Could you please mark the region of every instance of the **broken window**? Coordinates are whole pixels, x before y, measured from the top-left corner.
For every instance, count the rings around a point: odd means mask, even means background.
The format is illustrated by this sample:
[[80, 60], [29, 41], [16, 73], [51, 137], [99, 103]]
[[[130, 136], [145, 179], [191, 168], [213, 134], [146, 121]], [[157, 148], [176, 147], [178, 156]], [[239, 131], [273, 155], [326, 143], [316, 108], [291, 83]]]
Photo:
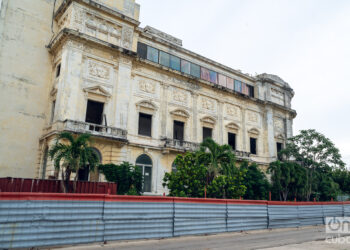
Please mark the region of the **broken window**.
[[212, 130], [211, 128], [203, 127], [203, 142], [206, 138], [210, 137], [208, 138], [212, 138]]
[[61, 66], [61, 64], [58, 64], [56, 68], [56, 78], [60, 76]]
[[183, 141], [184, 137], [184, 122], [176, 121], [174, 121], [173, 133], [173, 137], [174, 139]]
[[139, 113], [139, 123], [138, 134], [140, 135], [151, 136], [152, 120], [152, 115], [141, 113]]
[[[88, 123], [96, 124], [101, 125], [102, 123], [103, 111], [104, 103], [88, 100], [87, 105], [86, 116], [85, 121]], [[91, 130], [100, 131], [101, 127], [90, 126], [89, 129]]]
[[137, 49], [137, 53], [141, 58], [146, 59], [147, 57], [147, 45], [139, 42], [138, 45]]
[[232, 133], [229, 132], [228, 135], [228, 143], [234, 151], [235, 149], [236, 151], [236, 134]]
[[257, 154], [257, 139], [255, 138], [250, 138], [250, 153], [253, 154]]

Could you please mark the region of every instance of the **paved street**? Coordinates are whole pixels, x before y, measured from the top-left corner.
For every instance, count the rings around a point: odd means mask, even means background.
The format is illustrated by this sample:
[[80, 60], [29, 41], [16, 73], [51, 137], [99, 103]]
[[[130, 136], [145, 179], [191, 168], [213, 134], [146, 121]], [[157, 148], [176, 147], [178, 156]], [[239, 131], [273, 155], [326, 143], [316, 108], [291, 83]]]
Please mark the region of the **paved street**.
[[350, 245], [330, 243], [326, 243], [325, 240], [324, 226], [319, 226], [315, 227], [311, 227], [284, 229], [264, 230], [235, 233], [227, 233], [205, 236], [195, 236], [179, 237], [167, 239], [127, 241], [119, 242], [110, 242], [104, 245], [95, 244], [65, 248], [63, 249], [100, 249], [107, 250], [117, 249], [128, 250], [181, 249], [227, 249], [264, 249], [268, 248], [276, 250], [299, 249], [313, 249], [317, 250], [326, 249], [349, 249]]

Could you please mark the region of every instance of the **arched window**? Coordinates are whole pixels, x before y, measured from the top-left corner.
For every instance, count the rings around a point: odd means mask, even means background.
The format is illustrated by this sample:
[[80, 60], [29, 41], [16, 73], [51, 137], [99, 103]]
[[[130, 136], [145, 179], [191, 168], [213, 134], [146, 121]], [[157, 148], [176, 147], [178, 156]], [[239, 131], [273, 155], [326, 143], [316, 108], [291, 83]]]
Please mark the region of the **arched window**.
[[144, 180], [143, 181], [143, 192], [151, 192], [152, 173], [152, 162], [151, 158], [147, 155], [145, 154], [141, 154], [136, 160], [136, 164], [135, 164], [141, 171], [143, 175]]
[[[89, 165], [84, 167], [79, 169], [78, 172], [78, 180], [81, 181], [89, 181], [90, 169]], [[99, 150], [95, 148], [92, 148], [92, 149], [96, 154], [98, 158], [98, 163], [101, 163], [102, 161], [102, 156]], [[93, 177], [92, 180], [92, 181], [96, 181]], [[97, 174], [99, 173], [97, 172], [96, 172]], [[97, 178], [98, 180], [98, 175]]]

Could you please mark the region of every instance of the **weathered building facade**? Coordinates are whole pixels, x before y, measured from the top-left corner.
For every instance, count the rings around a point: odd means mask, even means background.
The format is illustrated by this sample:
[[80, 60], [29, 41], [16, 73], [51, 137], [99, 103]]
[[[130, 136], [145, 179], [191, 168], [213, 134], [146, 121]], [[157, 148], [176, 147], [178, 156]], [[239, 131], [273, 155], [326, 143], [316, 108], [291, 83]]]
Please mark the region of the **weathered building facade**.
[[[0, 142], [0, 176], [34, 177], [47, 178], [58, 176], [47, 156], [48, 149], [55, 141], [55, 135], [61, 131], [92, 134], [96, 151], [102, 163], [119, 163], [127, 161], [140, 166], [144, 174], [144, 192], [149, 193], [163, 193], [162, 180], [165, 172], [172, 171], [172, 164], [177, 154], [196, 149], [203, 138], [210, 136], [220, 144], [230, 144], [236, 152], [237, 158], [257, 162], [261, 167], [265, 167], [276, 158], [278, 151], [292, 134], [292, 122], [297, 112], [290, 108], [294, 92], [287, 83], [276, 75], [262, 74], [254, 77], [220, 64], [183, 48], [181, 40], [151, 27], [139, 28], [139, 5], [132, 0], [78, 0], [56, 1], [42, 0], [38, 1], [2, 0], [1, 7], [0, 107]], [[99, 173], [82, 173], [81, 179], [99, 180]]]

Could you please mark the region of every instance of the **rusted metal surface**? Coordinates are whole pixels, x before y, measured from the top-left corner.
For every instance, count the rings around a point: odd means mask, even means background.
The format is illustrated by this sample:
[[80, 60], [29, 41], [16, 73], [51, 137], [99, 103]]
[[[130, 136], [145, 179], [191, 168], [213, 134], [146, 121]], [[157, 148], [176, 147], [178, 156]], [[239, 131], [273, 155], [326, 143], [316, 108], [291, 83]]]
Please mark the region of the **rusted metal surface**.
[[[60, 180], [50, 180], [34, 179], [12, 178], [0, 178], [0, 192], [30, 192], [53, 193], [60, 193], [62, 192]], [[111, 194], [116, 194], [117, 188], [117, 183], [101, 182], [92, 182], [78, 181], [76, 188], [76, 193], [86, 193], [103, 194], [107, 194], [109, 189]], [[71, 180], [70, 185], [71, 190], [74, 184]]]

